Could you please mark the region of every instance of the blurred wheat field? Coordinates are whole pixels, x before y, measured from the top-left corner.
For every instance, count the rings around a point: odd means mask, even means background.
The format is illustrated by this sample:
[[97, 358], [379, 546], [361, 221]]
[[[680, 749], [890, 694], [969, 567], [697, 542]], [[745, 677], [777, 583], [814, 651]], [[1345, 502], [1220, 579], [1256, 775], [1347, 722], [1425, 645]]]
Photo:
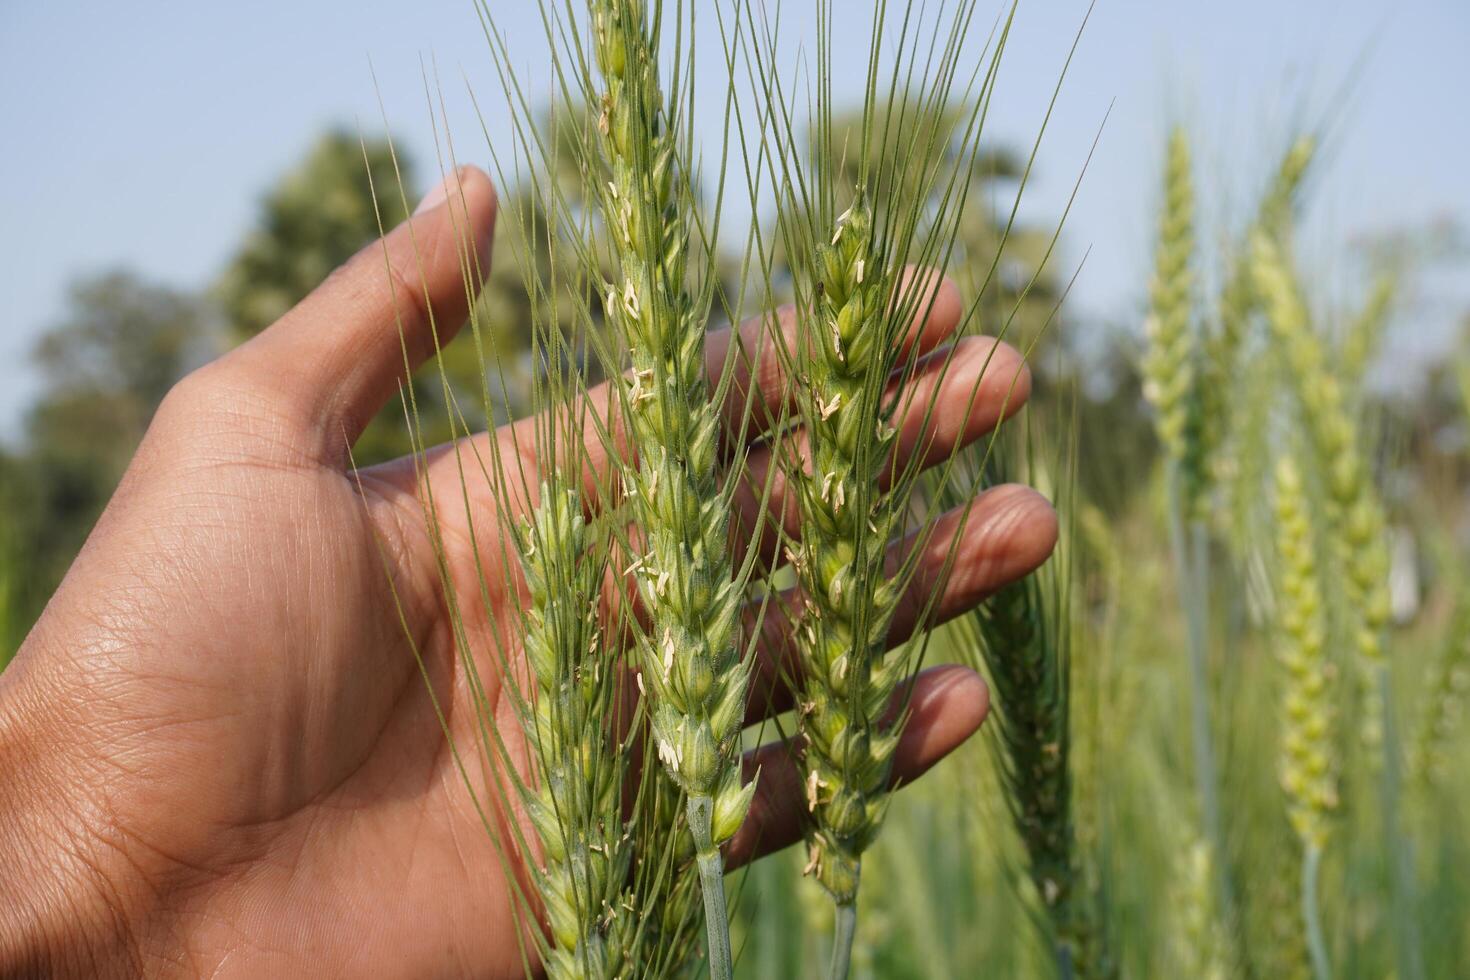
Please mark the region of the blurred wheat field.
[[[1464, 455], [1423, 449], [1418, 419], [1393, 418], [1362, 380], [1388, 334], [1397, 270], [1379, 270], [1347, 313], [1324, 310], [1309, 278], [1282, 270], [1299, 296], [1306, 364], [1287, 357], [1267, 298], [1231, 295], [1231, 271], [1252, 260], [1226, 249], [1218, 297], [1192, 282], [1176, 297], [1183, 340], [1151, 334], [1136, 355], [1166, 448], [1150, 466], [1131, 472], [1127, 444], [1079, 434], [1077, 407], [1065, 383], [1033, 399], [1027, 431], [1004, 433], [1000, 452], [1044, 461], [1031, 475], [1055, 496], [1064, 515], [1063, 545], [1051, 565], [1054, 627], [1066, 630], [1076, 882], [1097, 931], [1094, 961], [1058, 967], [1050, 898], [1028, 874], [1029, 855], [1006, 799], [1017, 791], [996, 725], [899, 799], [873, 862], [880, 885], [864, 892], [855, 973], [871, 977], [1078, 976], [1457, 977], [1468, 962], [1466, 784], [1457, 777], [1470, 745], [1461, 717], [1470, 687], [1462, 533], [1458, 529]], [[824, 951], [805, 938], [778, 939], [783, 921], [821, 932], [824, 911], [792, 859], [751, 869], [743, 881], [744, 976], [813, 975]], [[1308, 716], [1289, 686], [1291, 591], [1284, 592], [1275, 458], [1306, 471], [1302, 499], [1314, 626], [1302, 626], [1323, 653], [1324, 718]], [[1315, 963], [1302, 898], [1303, 852], [1289, 816], [1299, 776], [1282, 754], [1303, 724], [1324, 744], [1320, 879], [1316, 887], [1323, 960]], [[1205, 710], [1215, 750], [1222, 847], [1217, 855], [1206, 834], [1190, 734], [1198, 707], [1191, 703], [1190, 614], [1205, 622]], [[1270, 234], [1279, 263], [1290, 252], [1312, 143], [1305, 135], [1288, 148], [1243, 236]], [[1361, 492], [1376, 503], [1385, 485], [1397, 488], [1371, 540], [1329, 524], [1345, 453], [1363, 453]], [[1201, 563], [1181, 570], [1170, 540], [1172, 467], [1194, 467]], [[1382, 627], [1360, 625], [1372, 600], [1384, 632], [1387, 703], [1373, 707], [1376, 688], [1357, 683], [1356, 650]], [[938, 628], [930, 656], [974, 664], [975, 631]], [[1174, 197], [1194, 190], [1160, 190], [1161, 249], [1178, 248]], [[1344, 576], [1364, 548], [1384, 550], [1361, 585]], [[1336, 425], [1332, 454], [1320, 455], [1307, 430]], [[1451, 394], [1451, 429], [1470, 421], [1470, 401]], [[1220, 364], [1220, 329], [1235, 329], [1236, 360]], [[1310, 416], [1324, 399], [1342, 416], [1329, 424]], [[1196, 611], [1189, 579], [1202, 573], [1209, 585]], [[1188, 182], [1188, 160], [1165, 168], [1173, 184]], [[1213, 446], [1199, 444], [1205, 423], [1218, 425]], [[1222, 911], [1220, 880], [1227, 880], [1231, 912]], [[1189, 139], [1177, 130], [1170, 155]]]

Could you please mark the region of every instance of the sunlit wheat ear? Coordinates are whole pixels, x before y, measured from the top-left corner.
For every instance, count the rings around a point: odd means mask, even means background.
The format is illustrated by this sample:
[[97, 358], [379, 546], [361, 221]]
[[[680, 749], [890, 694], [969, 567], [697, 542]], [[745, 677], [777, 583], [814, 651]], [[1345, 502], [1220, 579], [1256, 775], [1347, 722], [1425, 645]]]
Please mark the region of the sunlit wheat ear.
[[1229, 371], [1246, 340], [1251, 318], [1258, 308], [1258, 298], [1254, 285], [1250, 256], [1251, 237], [1259, 232], [1278, 237], [1289, 229], [1305, 178], [1316, 155], [1317, 140], [1309, 135], [1303, 135], [1293, 142], [1282, 157], [1260, 199], [1253, 217], [1236, 249], [1229, 255], [1225, 281], [1219, 297], [1218, 321], [1211, 360], [1228, 381]]
[[1330, 975], [1317, 898], [1319, 868], [1329, 829], [1329, 819], [1338, 802], [1337, 773], [1332, 730], [1332, 665], [1326, 650], [1328, 639], [1326, 611], [1309, 500], [1298, 468], [1285, 456], [1277, 464], [1275, 482], [1279, 570], [1279, 651], [1286, 673], [1282, 699], [1281, 742], [1281, 783], [1288, 801], [1288, 815], [1303, 848], [1302, 913], [1314, 970], [1320, 980]]
[[1295, 274], [1281, 245], [1266, 233], [1257, 233], [1252, 242], [1253, 281], [1264, 308], [1278, 356], [1288, 371], [1312, 452], [1322, 475], [1334, 548], [1347, 598], [1346, 611], [1350, 621], [1349, 638], [1366, 673], [1363, 732], [1370, 745], [1381, 742], [1381, 707], [1376, 675], [1383, 661], [1383, 634], [1391, 614], [1387, 578], [1389, 565], [1384, 516], [1360, 444], [1358, 429], [1347, 407], [1342, 385], [1329, 364], [1324, 342], [1313, 326]]
[[874, 493], [896, 434], [878, 403], [894, 355], [881, 327], [894, 283], [881, 255], [872, 251], [872, 214], [862, 193], [816, 258], [822, 284], [806, 342], [812, 346], [806, 365], [815, 411], [807, 421], [812, 469], [797, 476], [804, 527], [792, 563], [809, 606], [799, 638], [802, 678], [801, 729], [806, 738], [805, 766], [808, 808], [813, 820], [810, 869], [840, 906], [851, 906], [857, 895], [860, 858], [880, 826], [897, 733], [883, 730], [877, 722], [909, 666], [902, 650], [884, 654], [897, 594], [885, 574], [888, 541], [904, 517], [891, 499]]
[[1201, 418], [1198, 384], [1199, 340], [1194, 319], [1194, 192], [1189, 145], [1183, 130], [1175, 130], [1169, 139], [1154, 277], [1150, 285], [1150, 307], [1145, 326], [1148, 348], [1142, 365], [1145, 395], [1154, 407], [1156, 430], [1164, 446], [1187, 514], [1193, 515], [1201, 508], [1206, 487], [1200, 432]]
[[597, 93], [602, 155], [610, 178], [598, 199], [619, 264], [619, 278], [607, 284], [603, 312], [631, 358], [623, 392], [636, 467], [626, 470], [626, 492], [635, 503], [643, 542], [633, 569], [649, 624], [638, 640], [640, 666], [658, 760], [687, 798], [687, 814], [701, 872], [712, 975], [723, 980], [732, 970], [719, 847], [738, 830], [754, 792], [754, 783], [742, 787], [737, 755], [749, 668], [736, 643], [737, 619], [744, 597], [727, 552], [727, 510], [716, 463], [721, 421], [705, 377], [704, 341], [709, 300], [690, 291], [688, 262], [696, 241], [687, 132], [682, 131], [680, 91], [667, 96], [660, 85], [658, 40], [665, 8], [635, 0], [589, 0], [593, 51], [603, 85]]
[[1220, 780], [1211, 719], [1213, 704], [1208, 655], [1210, 607], [1208, 586], [1209, 544], [1207, 529], [1209, 478], [1201, 385], [1201, 341], [1194, 314], [1195, 200], [1189, 144], [1183, 131], [1176, 129], [1169, 140], [1164, 173], [1164, 191], [1146, 331], [1149, 346], [1142, 365], [1145, 396], [1154, 404], [1157, 430], [1165, 451], [1169, 535], [1180, 600], [1185, 616], [1194, 779], [1204, 836], [1213, 852], [1210, 868], [1216, 876], [1217, 910], [1227, 922], [1234, 919], [1233, 887], [1221, 860], [1225, 850], [1224, 811], [1220, 801]]
[[[942, 271], [952, 252], [989, 80], [971, 89], [982, 72], [963, 63], [965, 29], [974, 6], [963, 2], [929, 27], [900, 17], [897, 65], [879, 69], [886, 4], [875, 11], [868, 90], [860, 132], [847, 135], [858, 164], [854, 186], [839, 177], [823, 152], [834, 144], [829, 122], [831, 4], [818, 5], [820, 39], [813, 91], [816, 160], [806, 160], [785, 92], [777, 82], [774, 113], [784, 152], [774, 175], [782, 207], [781, 236], [791, 262], [796, 302], [796, 342], [785, 354], [787, 371], [796, 379], [800, 433], [782, 444], [786, 479], [799, 504], [800, 532], [787, 549], [804, 607], [796, 611], [798, 725], [804, 744], [800, 759], [807, 813], [808, 873], [816, 877], [837, 905], [831, 977], [847, 976], [855, 931], [862, 856], [878, 835], [888, 806], [891, 770], [903, 713], [893, 713], [894, 699], [915, 669], [918, 647], [890, 648], [889, 629], [913, 566], [907, 558], [896, 574], [890, 566], [890, 547], [905, 531], [918, 470], [914, 460], [896, 457], [898, 413], [921, 413], [927, 429], [936, 406], [911, 405], [889, 391], [894, 380], [911, 378], [917, 367], [906, 338], [913, 321], [926, 317], [936, 282], [903, 285], [903, 268], [910, 263]], [[776, 61], [770, 36], [754, 56], [767, 67]], [[951, 114], [949, 101], [969, 92], [973, 107]], [[933, 366], [943, 376], [952, 351]], [[937, 513], [919, 521], [921, 538]], [[895, 78], [886, 91], [879, 86], [889, 70]], [[958, 163], [944, 151], [956, 146]], [[838, 215], [836, 201], [850, 202]]]
[[1299, 470], [1289, 458], [1279, 460], [1275, 473], [1280, 600], [1278, 614], [1281, 637], [1279, 654], [1287, 675], [1282, 702], [1282, 783], [1289, 800], [1292, 825], [1305, 845], [1322, 847], [1327, 836], [1327, 818], [1336, 805], [1337, 796], [1330, 721], [1332, 665], [1327, 653], [1327, 619], [1309, 503]]

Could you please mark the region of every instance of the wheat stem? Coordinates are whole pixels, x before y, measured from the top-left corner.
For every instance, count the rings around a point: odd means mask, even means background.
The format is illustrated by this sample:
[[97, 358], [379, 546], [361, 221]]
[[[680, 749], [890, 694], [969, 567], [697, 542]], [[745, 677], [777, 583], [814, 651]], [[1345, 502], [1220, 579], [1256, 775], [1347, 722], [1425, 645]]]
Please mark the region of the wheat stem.
[[[686, 803], [686, 813], [694, 842], [707, 923], [728, 923], [728, 916], [723, 881], [723, 865], [718, 846], [712, 838], [713, 800], [708, 797], [689, 796]], [[730, 980], [733, 973], [732, 955], [728, 928], [721, 930], [709, 929], [709, 961], [712, 980]]]
[[830, 980], [844, 980], [848, 977], [856, 931], [857, 915], [856, 901], [835, 905], [834, 937], [832, 953], [828, 975]]
[[1322, 849], [1320, 845], [1308, 844], [1305, 851], [1302, 873], [1302, 913], [1306, 931], [1308, 948], [1315, 980], [1331, 980], [1331, 968], [1321, 921], [1318, 893]]
[[1186, 642], [1189, 673], [1191, 739], [1196, 797], [1210, 850], [1219, 907], [1226, 923], [1233, 921], [1233, 895], [1226, 875], [1220, 866], [1225, 860], [1225, 838], [1218, 791], [1218, 772], [1210, 711], [1208, 651], [1208, 594], [1204, 579], [1207, 566], [1207, 539], [1204, 525], [1197, 521], [1185, 521], [1186, 508], [1183, 478], [1177, 465], [1171, 465], [1167, 476], [1170, 542], [1180, 597], [1186, 617]]

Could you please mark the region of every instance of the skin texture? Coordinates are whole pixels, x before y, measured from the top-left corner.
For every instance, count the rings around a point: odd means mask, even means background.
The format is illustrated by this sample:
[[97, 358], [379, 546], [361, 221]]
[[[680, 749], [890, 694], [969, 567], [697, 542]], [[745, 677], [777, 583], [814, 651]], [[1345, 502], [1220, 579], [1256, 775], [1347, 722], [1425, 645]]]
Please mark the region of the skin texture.
[[[458, 744], [474, 745], [473, 720], [425, 520], [423, 490], [410, 459], [354, 473], [347, 447], [417, 365], [466, 317], [463, 261], [488, 265], [496, 195], [484, 173], [466, 167], [427, 199], [414, 218], [359, 254], [270, 330], [184, 379], [166, 399], [108, 509], [0, 686], [0, 862], [11, 885], [0, 907], [0, 973], [7, 975], [408, 976], [520, 976], [523, 971], [507, 879], [449, 751], [408, 639], [420, 653]], [[971, 505], [953, 574], [940, 582], [947, 532], [936, 535], [913, 588], [916, 604], [941, 589], [940, 616], [953, 616], [1044, 561], [1055, 541], [1056, 518], [1043, 498], [1021, 487], [998, 487]], [[1029, 383], [1019, 356], [1003, 345], [969, 339], [943, 382], [921, 372], [906, 396], [918, 406], [902, 451], [930, 453], [980, 436], [1023, 401]], [[492, 592], [488, 614], [477, 597], [474, 543], [493, 583], [505, 552], [495, 531], [496, 490], [468, 467], [469, 508], [460, 494], [455, 447], [439, 448], [428, 462], [449, 572], [460, 591], [472, 648], [494, 650], [491, 631], [513, 622], [512, 596]], [[981, 678], [959, 667], [930, 669], [917, 680], [895, 775], [907, 783], [971, 735], [988, 704]], [[732, 865], [799, 839], [801, 791], [786, 746], [772, 745], [752, 754], [763, 774], [751, 817], [727, 853]], [[717, 371], [732, 340], [742, 344], [732, 399], [755, 387], [759, 403], [779, 405], [785, 382], [756, 325], [710, 336], [710, 361]], [[761, 626], [765, 649], [752, 688], [752, 721], [790, 703], [780, 680], [792, 624], [772, 614]], [[954, 286], [915, 276], [935, 298], [913, 341], [937, 351], [960, 317]], [[528, 770], [510, 699], [487, 652], [480, 668], [513, 764]], [[529, 458], [529, 429], [506, 427], [460, 447]], [[795, 528], [794, 511], [777, 486], [774, 517]], [[941, 400], [931, 432], [920, 431], [925, 398]], [[977, 378], [987, 362], [975, 405], [954, 377]], [[749, 455], [753, 484], [769, 462], [759, 449]], [[760, 506], [751, 496], [735, 505], [744, 521]], [[607, 450], [591, 446], [588, 465], [605, 467]], [[492, 809], [491, 820], [504, 827], [521, 816]], [[529, 501], [514, 493], [502, 503], [519, 513]], [[406, 639], [394, 593], [412, 630]]]

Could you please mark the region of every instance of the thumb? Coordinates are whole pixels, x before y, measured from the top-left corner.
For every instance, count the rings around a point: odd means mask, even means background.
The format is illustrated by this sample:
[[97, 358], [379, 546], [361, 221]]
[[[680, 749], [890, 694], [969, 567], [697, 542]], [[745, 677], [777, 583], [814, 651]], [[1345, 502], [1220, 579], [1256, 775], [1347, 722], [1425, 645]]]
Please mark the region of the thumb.
[[232, 367], [267, 387], [280, 401], [277, 407], [320, 440], [320, 456], [338, 458], [344, 454], [343, 432], [351, 444], [411, 373], [458, 332], [488, 271], [497, 207], [496, 191], [488, 175], [472, 166], [451, 174], [426, 195], [410, 219], [359, 252], [276, 323], [228, 356]]

